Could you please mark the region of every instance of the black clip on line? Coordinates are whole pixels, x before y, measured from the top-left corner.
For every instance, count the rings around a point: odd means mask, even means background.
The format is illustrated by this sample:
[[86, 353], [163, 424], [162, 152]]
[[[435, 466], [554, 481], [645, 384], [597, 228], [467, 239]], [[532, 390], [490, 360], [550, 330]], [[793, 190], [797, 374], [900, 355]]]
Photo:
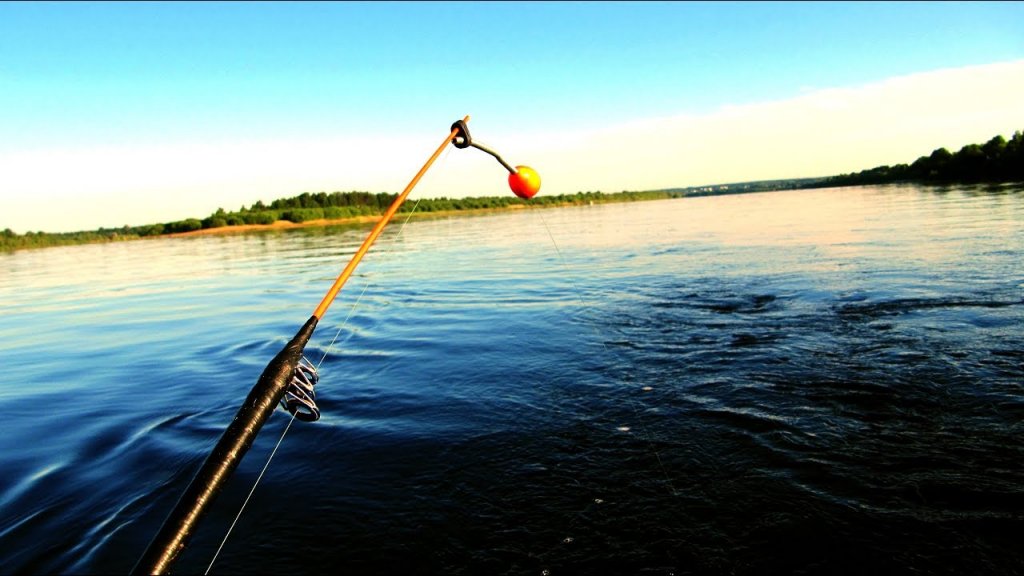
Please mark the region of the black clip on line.
[[464, 149], [471, 146], [480, 150], [492, 156], [504, 167], [508, 170], [510, 174], [516, 174], [518, 171], [511, 166], [498, 154], [492, 150], [484, 146], [472, 141], [466, 122], [462, 120], [458, 120], [452, 124], [451, 129], [459, 131], [453, 140], [455, 147], [460, 149]]

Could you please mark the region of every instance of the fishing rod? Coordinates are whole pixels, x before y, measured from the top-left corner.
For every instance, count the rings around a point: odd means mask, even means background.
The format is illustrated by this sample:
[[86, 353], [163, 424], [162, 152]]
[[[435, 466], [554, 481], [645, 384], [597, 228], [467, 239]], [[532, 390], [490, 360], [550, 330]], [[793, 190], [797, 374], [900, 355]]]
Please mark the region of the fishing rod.
[[186, 546], [198, 523], [248, 450], [264, 424], [279, 404], [300, 421], [315, 421], [321, 416], [315, 401], [314, 388], [320, 378], [316, 369], [303, 355], [304, 349], [320, 320], [354, 270], [416, 185], [447, 146], [452, 144], [459, 148], [475, 147], [495, 157], [510, 173], [508, 181], [511, 189], [519, 197], [529, 201], [540, 189], [540, 178], [536, 171], [527, 166], [512, 167], [493, 151], [471, 140], [467, 117], [452, 124], [450, 133], [378, 221], [327, 292], [311, 316], [279, 353], [268, 364], [231, 422], [132, 571], [133, 574], [167, 574], [177, 556]]

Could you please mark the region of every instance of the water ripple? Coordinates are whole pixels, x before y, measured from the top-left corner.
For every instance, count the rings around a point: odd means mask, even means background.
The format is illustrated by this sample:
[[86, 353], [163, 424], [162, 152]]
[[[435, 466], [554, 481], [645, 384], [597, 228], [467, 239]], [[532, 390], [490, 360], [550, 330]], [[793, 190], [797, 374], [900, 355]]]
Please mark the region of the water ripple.
[[[295, 423], [213, 569], [228, 572], [325, 573], [335, 571], [417, 574], [619, 574], [1024, 573], [1017, 535], [1024, 527], [1024, 296], [1019, 264], [1024, 253], [1024, 196], [1016, 189], [894, 186], [727, 196], [411, 222], [401, 234], [386, 234], [323, 319], [306, 352], [320, 367], [320, 423]], [[0, 573], [123, 573], [129, 571], [267, 363], [307, 317], [367, 228], [353, 227], [61, 248], [0, 255], [1, 409], [6, 421], [0, 463]], [[271, 418], [180, 558], [176, 572], [203, 571], [288, 422], [280, 410]]]

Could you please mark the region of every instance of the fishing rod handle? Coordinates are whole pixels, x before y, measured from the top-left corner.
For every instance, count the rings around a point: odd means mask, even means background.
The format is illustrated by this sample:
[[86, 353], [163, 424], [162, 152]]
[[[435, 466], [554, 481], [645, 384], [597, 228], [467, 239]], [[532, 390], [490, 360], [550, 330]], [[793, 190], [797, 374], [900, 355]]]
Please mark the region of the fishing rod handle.
[[318, 322], [317, 317], [311, 317], [297, 333], [269, 363], [220, 439], [165, 521], [162, 527], [134, 568], [132, 574], [167, 574], [173, 562], [189, 541], [198, 523], [251, 446], [263, 425], [273, 412], [285, 394], [304, 349]]

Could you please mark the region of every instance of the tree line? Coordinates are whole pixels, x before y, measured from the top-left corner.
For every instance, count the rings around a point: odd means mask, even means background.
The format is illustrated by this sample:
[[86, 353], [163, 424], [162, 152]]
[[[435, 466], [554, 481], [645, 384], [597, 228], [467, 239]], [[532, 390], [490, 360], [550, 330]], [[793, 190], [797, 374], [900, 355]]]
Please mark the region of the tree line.
[[[315, 220], [342, 220], [356, 217], [382, 215], [399, 194], [352, 191], [348, 192], [335, 192], [303, 193], [293, 197], [278, 199], [266, 204], [261, 201], [230, 212], [220, 208], [206, 218], [193, 218], [171, 222], [63, 233], [30, 232], [20, 235], [7, 228], [0, 234], [0, 250], [6, 250], [128, 240], [209, 229], [254, 224], [272, 224], [278, 220], [299, 223]], [[482, 197], [420, 199], [407, 202], [400, 208], [400, 212], [434, 213], [439, 212], [507, 208], [514, 205], [527, 205], [526, 201], [513, 196], [503, 197]], [[670, 191], [623, 191], [618, 193], [588, 192], [534, 197], [528, 204], [541, 206], [576, 205], [647, 200], [680, 197], [683, 193]]]
[[[0, 250], [126, 240], [216, 228], [255, 224], [271, 224], [280, 220], [298, 223], [315, 220], [339, 220], [363, 216], [381, 216], [398, 194], [359, 191], [337, 192], [304, 193], [288, 198], [277, 199], [267, 204], [260, 201], [231, 213], [221, 208], [205, 218], [192, 218], [171, 222], [63, 233], [29, 232], [19, 235], [8, 229], [0, 233]], [[904, 182], [915, 182], [939, 184], [1024, 181], [1024, 134], [1017, 130], [1009, 141], [998, 135], [983, 144], [968, 144], [955, 153], [940, 148], [908, 165], [881, 166], [855, 173], [838, 175], [789, 187], [826, 187]], [[517, 205], [574, 205], [659, 199], [706, 194], [737, 193], [752, 191], [741, 184], [704, 190], [684, 189], [610, 193], [592, 191], [553, 195], [539, 195], [528, 201], [510, 195], [478, 197], [421, 199], [405, 203], [399, 211], [408, 213], [413, 210], [422, 213], [507, 208]]]
[[884, 165], [854, 173], [831, 176], [813, 187], [825, 187], [903, 182], [912, 182], [942, 184], [955, 183], [988, 183], [1024, 181], [1024, 133], [1017, 130], [1009, 141], [999, 134], [983, 144], [968, 144], [953, 154], [946, 148], [935, 149], [929, 156], [922, 156], [910, 164]]

